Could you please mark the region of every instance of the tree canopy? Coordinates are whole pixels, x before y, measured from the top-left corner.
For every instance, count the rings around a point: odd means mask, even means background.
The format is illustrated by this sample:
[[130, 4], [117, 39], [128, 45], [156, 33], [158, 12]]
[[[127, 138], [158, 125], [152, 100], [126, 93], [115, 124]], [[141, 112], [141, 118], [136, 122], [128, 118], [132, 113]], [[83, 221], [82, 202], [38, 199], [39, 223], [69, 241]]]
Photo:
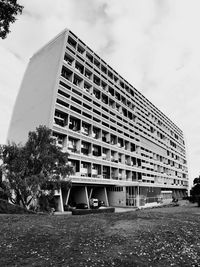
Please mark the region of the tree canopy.
[[[22, 203], [24, 207], [28, 207], [28, 206], [32, 200], [37, 198], [41, 193], [41, 189], [59, 189], [61, 185], [61, 178], [69, 177], [70, 174], [73, 173], [73, 168], [68, 163], [68, 154], [61, 151], [56, 145], [55, 140], [52, 136], [52, 131], [45, 126], [39, 126], [36, 130], [29, 132], [28, 141], [23, 145], [18, 145], [14, 143], [10, 143], [1, 147], [1, 157], [3, 161], [2, 168], [3, 174], [6, 179], [2, 182], [7, 191], [8, 196], [13, 203], [18, 204]], [[66, 179], [66, 185], [70, 184], [69, 179]]]
[[193, 183], [194, 185], [200, 183], [200, 176], [196, 178], [193, 180]]
[[199, 207], [200, 207], [200, 176], [198, 177], [193, 180], [194, 187], [193, 185], [192, 189], [191, 187], [190, 194], [192, 198], [193, 202], [197, 202]]
[[18, 4], [17, 5], [17, 0], [0, 0], [0, 38], [5, 39], [10, 31], [9, 29], [10, 27], [10, 23], [14, 23], [16, 21], [16, 17], [17, 15], [22, 13], [23, 8], [24, 7]]

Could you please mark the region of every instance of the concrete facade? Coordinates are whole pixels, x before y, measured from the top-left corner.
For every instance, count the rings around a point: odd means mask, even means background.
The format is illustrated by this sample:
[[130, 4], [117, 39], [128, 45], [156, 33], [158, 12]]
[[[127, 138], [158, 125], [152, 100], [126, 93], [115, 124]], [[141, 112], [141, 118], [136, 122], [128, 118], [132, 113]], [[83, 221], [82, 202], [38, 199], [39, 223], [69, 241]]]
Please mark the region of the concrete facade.
[[185, 195], [188, 188], [188, 175], [185, 146], [183, 132], [136, 89], [131, 85], [75, 35], [70, 31], [66, 29], [41, 49], [32, 57], [25, 73], [15, 105], [8, 135], [8, 140], [18, 142], [26, 142], [28, 131], [33, 130], [41, 124], [51, 128], [59, 146], [70, 154], [69, 161], [74, 168], [75, 175], [70, 177], [73, 185], [71, 190], [60, 192], [59, 210], [63, 210], [63, 205], [80, 202], [88, 203], [91, 196], [104, 201], [106, 205], [125, 206], [138, 206], [153, 202], [157, 202], [161, 199], [168, 199], [173, 196], [180, 197]]

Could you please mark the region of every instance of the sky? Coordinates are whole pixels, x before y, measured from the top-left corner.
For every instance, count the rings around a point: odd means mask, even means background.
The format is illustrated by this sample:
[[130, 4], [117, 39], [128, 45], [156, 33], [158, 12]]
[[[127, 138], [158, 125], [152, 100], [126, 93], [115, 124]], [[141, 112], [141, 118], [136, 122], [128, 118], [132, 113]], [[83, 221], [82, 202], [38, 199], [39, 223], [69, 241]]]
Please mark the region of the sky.
[[200, 174], [200, 89], [200, 37], [199, 33], [200, 19], [199, 13], [200, 7], [200, 0], [79, 0], [18, 0], [18, 3], [24, 6], [23, 12], [11, 27], [11, 31], [7, 38], [0, 41], [0, 144], [5, 143], [12, 112], [22, 79], [30, 57], [40, 48], [65, 28], [69, 28], [73, 32], [112, 67], [126, 79], [184, 131], [187, 147], [187, 154], [191, 181]]

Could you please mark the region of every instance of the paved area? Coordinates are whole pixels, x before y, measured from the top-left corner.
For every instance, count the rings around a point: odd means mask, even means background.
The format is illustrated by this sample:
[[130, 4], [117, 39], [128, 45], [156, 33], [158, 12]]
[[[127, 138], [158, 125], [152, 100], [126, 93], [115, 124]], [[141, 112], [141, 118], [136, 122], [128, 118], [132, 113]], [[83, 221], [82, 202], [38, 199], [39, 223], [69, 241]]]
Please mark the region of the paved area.
[[[115, 207], [115, 213], [121, 213], [126, 212], [135, 211], [139, 208], [133, 207]], [[141, 206], [140, 209], [142, 209], [154, 207], [158, 206], [162, 207], [164, 205], [171, 203], [171, 201], [167, 201], [169, 202], [161, 203], [149, 203], [144, 206]], [[72, 212], [71, 211], [59, 212], [58, 211], [53, 214], [55, 215], [72, 215]], [[181, 200], [178, 202], [179, 206], [183, 206], [188, 205], [189, 202], [186, 200]]]
[[132, 208], [126, 207], [128, 208], [124, 207], [115, 207], [115, 212], [118, 213], [127, 212], [132, 211], [134, 211], [138, 208]]
[[[126, 212], [133, 211], [134, 211], [138, 208], [127, 208], [119, 207], [115, 207], [115, 212], [118, 213]], [[72, 212], [68, 211], [62, 212], [56, 211], [58, 212], [54, 212], [54, 215], [72, 215]]]

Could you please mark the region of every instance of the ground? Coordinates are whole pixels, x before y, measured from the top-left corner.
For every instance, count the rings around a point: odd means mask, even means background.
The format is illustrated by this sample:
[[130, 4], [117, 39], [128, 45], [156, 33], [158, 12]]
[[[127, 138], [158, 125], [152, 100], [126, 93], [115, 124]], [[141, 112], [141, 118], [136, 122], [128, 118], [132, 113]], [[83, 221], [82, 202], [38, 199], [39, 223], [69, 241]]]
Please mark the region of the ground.
[[95, 214], [80, 216], [58, 215], [0, 215], [0, 257], [1, 261], [0, 266], [67, 266], [71, 267], [88, 266], [131, 266], [129, 267], [138, 266], [200, 266], [200, 209], [194, 203], [189, 205], [176, 207], [148, 209], [139, 211], [132, 211], [124, 213], [100, 214]]

